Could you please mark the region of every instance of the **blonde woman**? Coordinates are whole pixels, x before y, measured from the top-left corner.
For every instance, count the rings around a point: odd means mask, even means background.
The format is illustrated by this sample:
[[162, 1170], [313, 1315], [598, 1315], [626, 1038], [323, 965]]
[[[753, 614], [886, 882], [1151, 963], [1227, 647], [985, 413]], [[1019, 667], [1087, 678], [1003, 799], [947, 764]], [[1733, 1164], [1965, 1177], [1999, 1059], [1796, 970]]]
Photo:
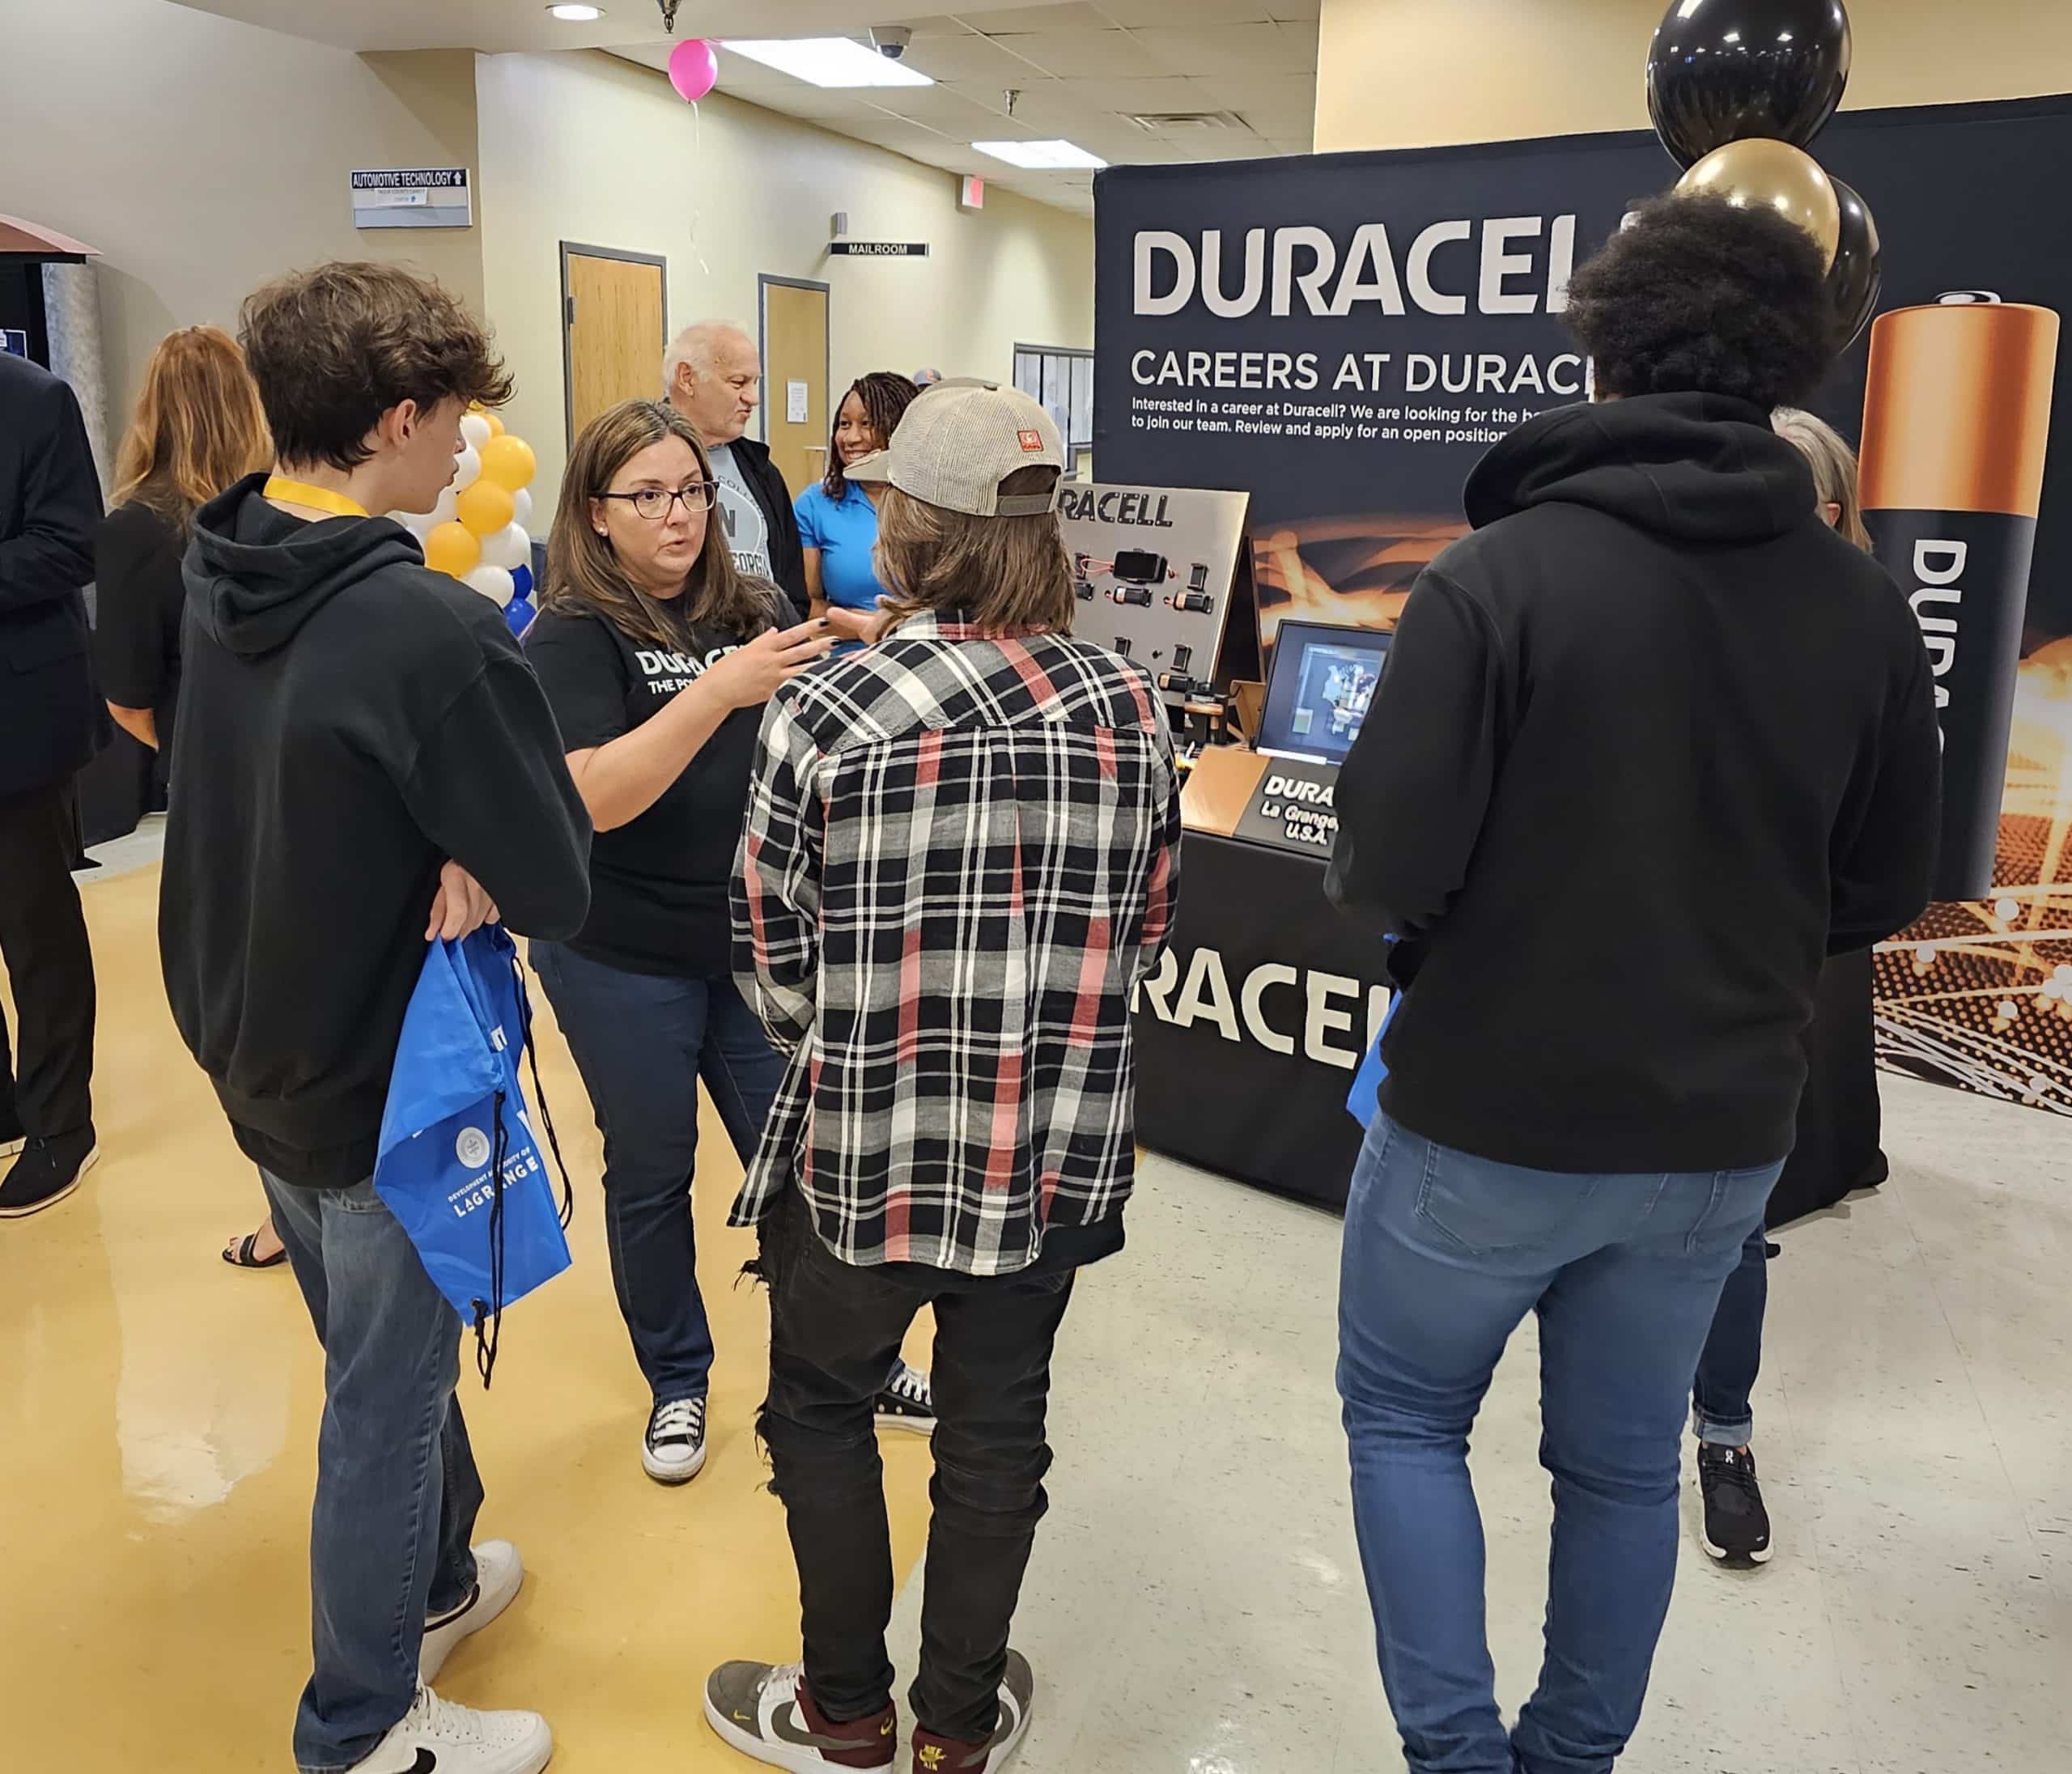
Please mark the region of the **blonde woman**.
[[[1795, 1147], [1773, 1193], [1767, 1220], [1776, 1224], [1883, 1179], [1887, 1171], [1879, 1147], [1870, 953], [1832, 957], [1822, 970], [1812, 1021], [1803, 1037], [1810, 1072], [1798, 1114]], [[1772, 1529], [1751, 1445], [1754, 1424], [1751, 1395], [1759, 1373], [1767, 1297], [1768, 1229], [1760, 1224], [1745, 1241], [1740, 1263], [1726, 1280], [1695, 1377], [1692, 1414], [1705, 1551], [1717, 1561], [1733, 1568], [1766, 1563], [1772, 1555]], [[1781, 406], [1771, 416], [1774, 431], [1798, 448], [1812, 469], [1820, 515], [1836, 533], [1867, 553], [1871, 543], [1861, 515], [1856, 456], [1841, 436], [1815, 414]], [[1853, 1111], [1838, 1118], [1832, 1110], [1838, 1099]], [[1815, 1199], [1801, 1205], [1785, 1206], [1810, 1191]]]
[[[259, 397], [236, 342], [218, 328], [203, 325], [178, 330], [162, 340], [148, 362], [135, 413], [119, 448], [113, 506], [101, 524], [96, 543], [97, 597], [94, 657], [111, 716], [131, 736], [157, 753], [156, 782], [161, 792], [168, 782], [180, 675], [180, 628], [185, 596], [180, 567], [195, 511], [244, 477], [270, 466], [273, 447]], [[287, 1254], [269, 1216], [254, 1232], [231, 1239], [221, 1254], [234, 1267], [259, 1271], [283, 1265]]]

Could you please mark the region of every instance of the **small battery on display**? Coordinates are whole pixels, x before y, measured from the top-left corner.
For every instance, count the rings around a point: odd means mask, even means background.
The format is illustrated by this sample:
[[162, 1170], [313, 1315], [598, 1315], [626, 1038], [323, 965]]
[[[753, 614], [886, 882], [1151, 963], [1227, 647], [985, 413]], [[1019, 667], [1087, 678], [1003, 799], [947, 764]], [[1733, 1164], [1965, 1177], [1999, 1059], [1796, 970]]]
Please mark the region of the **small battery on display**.
[[1119, 585], [1110, 594], [1118, 605], [1133, 606], [1149, 606], [1153, 601], [1153, 593], [1148, 587], [1141, 585]]
[[1174, 610], [1185, 613], [1199, 612], [1205, 613], [1213, 612], [1213, 598], [1208, 593], [1189, 591], [1176, 594], [1170, 601]]

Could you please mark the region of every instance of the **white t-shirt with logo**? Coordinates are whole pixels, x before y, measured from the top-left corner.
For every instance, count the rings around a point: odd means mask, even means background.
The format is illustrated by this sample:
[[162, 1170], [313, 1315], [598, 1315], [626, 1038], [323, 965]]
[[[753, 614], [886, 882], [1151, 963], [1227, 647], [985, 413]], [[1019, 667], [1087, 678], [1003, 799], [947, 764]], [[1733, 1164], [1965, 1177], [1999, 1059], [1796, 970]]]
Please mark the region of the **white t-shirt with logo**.
[[737, 571], [767, 579], [774, 578], [770, 553], [767, 519], [735, 460], [732, 446], [729, 444], [710, 447], [707, 452], [718, 485], [716, 511], [733, 554]]

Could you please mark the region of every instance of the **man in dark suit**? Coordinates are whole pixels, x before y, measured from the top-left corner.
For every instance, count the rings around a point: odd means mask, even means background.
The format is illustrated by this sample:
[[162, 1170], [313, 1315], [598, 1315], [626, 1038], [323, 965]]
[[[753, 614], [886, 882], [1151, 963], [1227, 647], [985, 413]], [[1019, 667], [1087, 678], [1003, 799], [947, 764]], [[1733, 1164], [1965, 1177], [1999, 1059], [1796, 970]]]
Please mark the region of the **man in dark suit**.
[[11, 1055], [5, 1020], [0, 1018], [0, 1157], [18, 1154], [0, 1184], [0, 1219], [24, 1217], [64, 1198], [97, 1156], [90, 1094], [96, 1005], [92, 959], [79, 896], [70, 876], [78, 845], [72, 783], [104, 731], [88, 662], [89, 630], [83, 589], [93, 576], [93, 538], [103, 511], [98, 478], [79, 403], [67, 384], [29, 362], [0, 353], [0, 948], [19, 1018], [19, 1051]]

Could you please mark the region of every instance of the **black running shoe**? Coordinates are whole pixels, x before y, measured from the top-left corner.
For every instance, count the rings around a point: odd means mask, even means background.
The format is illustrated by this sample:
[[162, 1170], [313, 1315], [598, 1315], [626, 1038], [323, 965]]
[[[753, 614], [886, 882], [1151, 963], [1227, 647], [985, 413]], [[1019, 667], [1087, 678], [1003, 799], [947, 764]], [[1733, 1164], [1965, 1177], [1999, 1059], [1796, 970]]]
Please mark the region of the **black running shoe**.
[[57, 1204], [73, 1192], [86, 1172], [100, 1156], [93, 1130], [90, 1128], [51, 1139], [29, 1139], [0, 1186], [0, 1219], [27, 1217]]
[[1723, 1564], [1740, 1568], [1764, 1563], [1771, 1557], [1771, 1529], [1751, 1452], [1700, 1443], [1698, 1450], [1698, 1475], [1703, 1504], [1703, 1542], [1707, 1553]]
[[874, 1403], [874, 1417], [878, 1427], [931, 1436], [936, 1423], [929, 1375], [896, 1360], [892, 1374]]

